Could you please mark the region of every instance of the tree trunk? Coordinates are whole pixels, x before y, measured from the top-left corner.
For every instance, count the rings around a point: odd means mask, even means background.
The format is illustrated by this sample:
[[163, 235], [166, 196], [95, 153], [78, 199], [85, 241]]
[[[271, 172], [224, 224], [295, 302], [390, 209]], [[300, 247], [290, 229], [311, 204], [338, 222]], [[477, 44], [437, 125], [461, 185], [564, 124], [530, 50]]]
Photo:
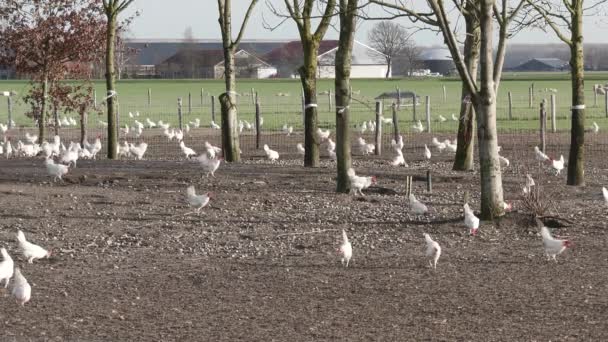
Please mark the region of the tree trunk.
[[389, 56], [387, 59], [387, 70], [385, 76], [385, 78], [390, 78], [392, 66], [392, 58]]
[[[461, 99], [458, 131], [457, 140], [457, 149], [453, 166], [453, 170], [458, 171], [469, 171], [474, 169], [474, 156], [475, 116], [474, 107], [471, 103], [471, 94], [463, 80], [462, 84]], [[466, 32], [467, 31], [464, 48], [464, 60], [470, 75], [476, 79], [479, 59], [480, 39], [480, 34], [479, 22], [476, 15], [465, 14]], [[467, 2], [467, 11], [475, 11], [473, 2]]]
[[229, 48], [224, 48], [225, 68], [225, 84], [226, 92], [220, 95], [219, 99], [221, 107], [222, 146], [224, 158], [227, 162], [240, 162], [239, 135], [237, 121], [236, 90], [235, 65], [234, 50]]
[[107, 41], [106, 58], [106, 72], [105, 76], [106, 80], [107, 95], [108, 127], [108, 148], [107, 153], [108, 159], [116, 159], [117, 155], [117, 149], [118, 137], [116, 123], [117, 125], [117, 120], [115, 104], [116, 96], [112, 96], [115, 92], [115, 71], [114, 67], [115, 53], [116, 18], [114, 14], [109, 14], [108, 19], [106, 37]]
[[314, 42], [306, 42], [303, 40], [302, 42], [304, 54], [304, 65], [298, 69], [300, 76], [304, 94], [305, 105], [316, 104], [312, 106], [305, 107], [305, 146], [304, 167], [319, 167], [319, 141], [316, 133], [318, 125], [316, 89], [317, 55], [318, 48]]
[[582, 1], [575, 1], [577, 4], [572, 15], [571, 47], [571, 56], [570, 61], [572, 89], [572, 106], [571, 131], [571, 138], [570, 151], [568, 161], [568, 170], [567, 185], [581, 186], [585, 184], [584, 175], [584, 159], [585, 110], [584, 107], [585, 102], [584, 91], [584, 63], [583, 40], [583, 16]]
[[88, 115], [86, 111], [85, 111], [81, 113], [80, 120], [80, 129], [81, 133], [80, 144], [84, 149], [84, 141], [86, 140], [87, 136], [86, 131], [88, 118], [87, 117]]
[[492, 10], [493, 0], [482, 0], [480, 20], [481, 30], [480, 61], [481, 73], [480, 92], [474, 97], [476, 108], [478, 127], [478, 137], [480, 168], [481, 192], [481, 219], [491, 219], [504, 215], [502, 182], [501, 171], [498, 155], [498, 148], [496, 118], [496, 99], [493, 78], [493, 25]]
[[48, 77], [45, 72], [44, 78], [42, 84], [42, 97], [40, 110], [38, 124], [39, 132], [39, 136], [38, 141], [41, 142], [45, 139], [46, 124], [46, 112], [48, 92]]
[[351, 165], [351, 150], [349, 118], [350, 92], [350, 79], [352, 51], [353, 45], [356, 22], [357, 6], [357, 0], [340, 0], [339, 7], [340, 25], [339, 44], [335, 59], [335, 93], [336, 115], [336, 144], [337, 166], [337, 187], [336, 191], [340, 193], [348, 193], [350, 190], [350, 184], [347, 172]]

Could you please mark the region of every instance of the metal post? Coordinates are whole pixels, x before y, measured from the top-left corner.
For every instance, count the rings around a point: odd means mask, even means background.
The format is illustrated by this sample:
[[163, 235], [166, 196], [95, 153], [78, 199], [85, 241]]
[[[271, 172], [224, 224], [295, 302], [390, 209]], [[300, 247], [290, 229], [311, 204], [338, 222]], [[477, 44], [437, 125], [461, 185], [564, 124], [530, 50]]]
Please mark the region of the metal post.
[[120, 107], [117, 94], [114, 97], [116, 105], [116, 130], [118, 133], [119, 135], [120, 129]]
[[376, 101], [376, 119], [375, 142], [375, 155], [381, 155], [382, 147], [382, 112], [383, 110], [381, 101]]
[[255, 105], [255, 115], [256, 135], [256, 149], [260, 149], [261, 136], [260, 127], [260, 120], [261, 112], [259, 99], [257, 94], [256, 92], [254, 97]]
[[[204, 88], [201, 88], [200, 101], [201, 108], [202, 106], [203, 108], [204, 102]], [[202, 112], [202, 108], [201, 109]]]
[[430, 96], [426, 95], [428, 96], [425, 96], [425, 108], [426, 114], [427, 128], [427, 132], [430, 133], [431, 133], [431, 117], [430, 100]]
[[394, 102], [392, 105], [392, 107], [393, 125], [394, 137], [395, 141], [398, 141], [399, 133], [398, 119], [397, 112], [397, 106]]
[[427, 191], [428, 193], [432, 193], [432, 175], [430, 170], [427, 170], [426, 175], [426, 179]]
[[183, 127], [182, 112], [182, 99], [181, 97], [177, 99], [177, 104], [178, 106], [177, 111], [178, 117], [179, 127], [180, 131]]
[[148, 106], [151, 106], [152, 98], [152, 93], [151, 88], [148, 88]]
[[608, 116], [608, 88], [606, 88], [604, 105], [605, 109], [605, 114], [607, 118]]
[[8, 129], [12, 129], [13, 128], [12, 125], [12, 98], [10, 95], [7, 97], [8, 113]]
[[414, 91], [412, 99], [413, 107], [413, 121], [415, 122], [417, 121], [416, 116], [416, 110], [417, 100], [416, 102], [417, 97], [415, 92]]
[[251, 88], [251, 95], [252, 101], [252, 105], [255, 105], [257, 101], [256, 96], [257, 98], [257, 93], [256, 93], [254, 88]]
[[397, 96], [397, 109], [400, 109], [401, 101], [401, 93], [399, 88], [396, 88]]
[[328, 92], [328, 109], [331, 113], [332, 109], [332, 93], [330, 89]]
[[540, 131], [541, 147], [543, 154], [546, 150], [546, 101], [544, 98], [540, 105]]
[[443, 87], [443, 101], [444, 103], [447, 102], [447, 92], [446, 87], [445, 85], [441, 86]]
[[216, 122], [215, 121], [215, 96], [212, 95], [211, 98], [211, 109], [212, 121]]
[[412, 192], [412, 176], [406, 176], [406, 197], [409, 197]]
[[533, 88], [531, 87], [529, 87], [529, 108], [532, 108], [533, 106]]
[[512, 97], [512, 93], [510, 90], [508, 93], [508, 114], [509, 120], [512, 120], [512, 110], [513, 104]]
[[598, 95], [597, 88], [595, 87], [593, 88], [594, 98], [594, 107], [597, 107], [597, 99]]
[[58, 112], [56, 107], [54, 107], [53, 110], [54, 125], [54, 129], [55, 135], [59, 135], [59, 123]]
[[551, 120], [552, 132], [555, 133], [556, 131], [556, 98], [555, 94], [551, 94], [550, 101], [551, 101], [550, 105], [551, 105], [550, 111], [551, 109]]
[[191, 114], [192, 112], [192, 96], [190, 92], [189, 91], [188, 98], [188, 114]]
[[305, 132], [306, 123], [305, 125], [306, 120], [305, 115], [305, 105], [306, 107], [305, 100], [304, 92], [302, 89], [301, 99], [301, 103], [302, 121]]

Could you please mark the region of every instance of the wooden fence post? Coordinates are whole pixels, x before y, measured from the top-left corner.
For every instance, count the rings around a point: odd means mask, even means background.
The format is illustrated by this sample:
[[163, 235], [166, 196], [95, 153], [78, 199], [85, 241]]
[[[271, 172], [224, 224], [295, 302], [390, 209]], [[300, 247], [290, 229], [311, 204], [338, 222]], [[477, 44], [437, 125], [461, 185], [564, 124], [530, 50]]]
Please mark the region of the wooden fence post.
[[412, 176], [406, 176], [406, 197], [409, 197], [412, 191]]
[[397, 109], [400, 109], [401, 103], [401, 95], [400, 88], [396, 88], [397, 96]]
[[200, 106], [203, 107], [204, 103], [204, 88], [201, 88], [200, 101]]
[[211, 98], [211, 109], [212, 121], [216, 122], [215, 121], [215, 96], [212, 95]]
[[427, 191], [428, 193], [432, 193], [432, 176], [430, 168], [426, 173], [426, 179]]
[[182, 99], [181, 97], [177, 99], [178, 111], [177, 110], [178, 117], [178, 122], [179, 128], [181, 131], [183, 127], [182, 110]]
[[382, 151], [382, 112], [383, 110], [381, 101], [376, 101], [376, 119], [375, 142], [375, 155], [381, 155]]
[[605, 116], [608, 117], [608, 86], [606, 89], [604, 99], [605, 97], [604, 106], [605, 112]]
[[544, 154], [546, 150], [546, 101], [544, 98], [540, 105], [540, 129], [541, 149]]
[[189, 92], [188, 97], [188, 114], [191, 114], [192, 112], [192, 96], [191, 92]]
[[508, 114], [509, 120], [512, 120], [512, 103], [513, 105], [512, 98], [512, 93], [510, 90], [508, 93]]
[[556, 98], [555, 94], [551, 94], [550, 101], [551, 120], [552, 132], [555, 133], [557, 129], [556, 124]]
[[[56, 107], [54, 107], [53, 110], [54, 125], [54, 129], [55, 135], [59, 135], [59, 123], [58, 112]], [[9, 120], [9, 124], [10, 126], [10, 122]]]
[[261, 111], [260, 104], [258, 96], [258, 93], [255, 93], [255, 98], [254, 96], [255, 104], [255, 115], [256, 135], [256, 149], [260, 149], [261, 136], [260, 125], [260, 121]]
[[7, 97], [8, 115], [8, 128], [10, 129], [14, 128], [12, 126], [13, 119], [12, 118], [12, 98], [10, 95]]
[[417, 96], [415, 92], [414, 91], [412, 98], [413, 118], [413, 122], [415, 122], [417, 121], [416, 114], [417, 100]]
[[532, 87], [529, 87], [529, 108], [532, 108], [533, 106], [533, 91]]
[[152, 99], [152, 93], [151, 88], [148, 88], [148, 107], [152, 106], [151, 105]]
[[430, 133], [431, 133], [431, 117], [430, 100], [430, 96], [426, 95], [428, 96], [425, 96], [425, 108], [426, 114], [427, 128], [427, 132]]
[[398, 141], [399, 133], [399, 129], [397, 111], [397, 106], [394, 102], [392, 105], [392, 107], [393, 125], [394, 137], [395, 141]]
[[446, 87], [445, 85], [441, 86], [443, 87], [443, 101], [444, 103], [447, 102], [447, 92]]
[[95, 88], [93, 91], [93, 100], [94, 108], [97, 108], [97, 93]]
[[332, 93], [330, 89], [328, 92], [328, 104], [329, 102], [328, 108], [331, 113], [332, 109]]
[[252, 104], [255, 105], [257, 101], [256, 99], [257, 95], [257, 93], [256, 93], [254, 88], [251, 88], [251, 92]]

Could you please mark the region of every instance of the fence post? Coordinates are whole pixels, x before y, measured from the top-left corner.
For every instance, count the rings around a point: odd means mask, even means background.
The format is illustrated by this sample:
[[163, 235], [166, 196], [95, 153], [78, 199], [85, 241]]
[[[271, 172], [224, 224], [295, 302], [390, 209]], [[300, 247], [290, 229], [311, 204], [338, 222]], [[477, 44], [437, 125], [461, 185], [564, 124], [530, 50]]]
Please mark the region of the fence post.
[[593, 89], [594, 99], [594, 107], [597, 107], [597, 100], [598, 94], [597, 89], [594, 85]]
[[189, 92], [188, 97], [188, 114], [191, 114], [192, 112], [192, 97], [191, 92]]
[[179, 129], [181, 130], [183, 126], [182, 119], [182, 99], [180, 96], [177, 100], [178, 110], [177, 109], [178, 119]]
[[[54, 129], [55, 135], [59, 135], [59, 123], [58, 112], [56, 107], [54, 107], [53, 110], [54, 125]], [[9, 124], [10, 126], [10, 122], [9, 120]]]
[[508, 114], [509, 120], [512, 120], [512, 93], [510, 90], [508, 93]]
[[382, 151], [382, 112], [383, 110], [381, 101], [376, 101], [376, 119], [375, 142], [375, 155], [381, 155]]
[[305, 111], [306, 108], [304, 107], [306, 106], [305, 101], [304, 91], [302, 89], [301, 100], [301, 104], [302, 120], [303, 126], [305, 131], [306, 124], [304, 123], [306, 122]]
[[447, 92], [446, 87], [445, 85], [441, 86], [443, 87], [443, 101], [444, 103], [447, 102]]
[[430, 96], [426, 95], [428, 96], [425, 96], [425, 108], [426, 114], [427, 128], [427, 132], [430, 133], [431, 133], [431, 117], [430, 100]]
[[116, 106], [116, 130], [120, 135], [120, 104], [118, 98], [119, 97], [115, 95], [114, 98], [115, 98]]
[[415, 122], [417, 121], [416, 114], [417, 100], [416, 102], [417, 96], [415, 92], [414, 91], [412, 98], [413, 108], [413, 122]]
[[551, 120], [552, 132], [555, 133], [556, 131], [556, 98], [555, 94], [551, 94], [550, 101], [551, 101], [550, 105], [551, 105], [550, 111], [551, 109]]
[[14, 128], [12, 126], [12, 98], [10, 95], [7, 97], [8, 115], [8, 128], [10, 129]]
[[608, 88], [606, 88], [605, 97], [604, 105], [605, 113], [606, 117], [608, 117]]
[[533, 97], [532, 93], [533, 91], [532, 87], [529, 87], [529, 108], [532, 108], [533, 106]]
[[256, 93], [254, 88], [251, 88], [251, 95], [252, 101], [252, 105], [255, 105], [257, 101], [256, 99], [257, 95], [257, 93]]
[[215, 96], [212, 95], [211, 98], [211, 109], [212, 121], [215, 122]]
[[432, 176], [430, 168], [426, 173], [426, 179], [427, 191], [428, 193], [432, 193]]
[[151, 106], [152, 98], [152, 93], [151, 88], [148, 88], [148, 104], [149, 108]]
[[400, 109], [401, 103], [401, 95], [400, 88], [398, 88], [396, 89], [397, 95], [397, 109]]
[[332, 111], [332, 93], [330, 89], [328, 92], [328, 103], [329, 103], [328, 107], [330, 112]]
[[397, 106], [394, 102], [392, 105], [392, 107], [393, 125], [394, 137], [395, 141], [398, 141], [399, 133], [398, 119], [397, 112]]
[[260, 129], [260, 120], [261, 112], [259, 99], [257, 93], [255, 93], [254, 102], [255, 100], [255, 115], [256, 135], [256, 149], [260, 149], [261, 134]]
[[540, 131], [541, 147], [543, 154], [546, 150], [546, 101], [544, 98], [540, 105]]
[[94, 108], [97, 108], [97, 94], [96, 89], [93, 89], [93, 94]]
[[200, 100], [201, 110], [202, 112], [202, 108], [204, 104], [204, 88], [201, 88]]

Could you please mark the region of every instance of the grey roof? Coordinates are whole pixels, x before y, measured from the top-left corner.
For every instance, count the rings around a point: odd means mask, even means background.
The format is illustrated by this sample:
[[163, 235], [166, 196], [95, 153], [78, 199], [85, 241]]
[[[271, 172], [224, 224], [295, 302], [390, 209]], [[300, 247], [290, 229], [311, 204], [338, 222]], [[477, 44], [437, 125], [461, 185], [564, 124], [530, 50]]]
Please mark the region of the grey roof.
[[444, 48], [433, 48], [425, 50], [421, 53], [421, 57], [420, 59], [424, 61], [433, 60], [447, 60], [452, 61], [453, 59], [449, 50], [450, 49]]
[[[378, 51], [356, 40], [355, 40], [353, 45], [352, 58], [351, 65], [386, 65], [385, 55]], [[323, 54], [319, 55], [319, 65], [334, 65], [335, 55], [337, 51], [337, 47], [330, 50]]]
[[522, 64], [524, 64], [535, 60], [539, 62], [550, 66], [554, 68], [559, 68], [563, 67], [569, 63], [558, 58], [534, 58]]

